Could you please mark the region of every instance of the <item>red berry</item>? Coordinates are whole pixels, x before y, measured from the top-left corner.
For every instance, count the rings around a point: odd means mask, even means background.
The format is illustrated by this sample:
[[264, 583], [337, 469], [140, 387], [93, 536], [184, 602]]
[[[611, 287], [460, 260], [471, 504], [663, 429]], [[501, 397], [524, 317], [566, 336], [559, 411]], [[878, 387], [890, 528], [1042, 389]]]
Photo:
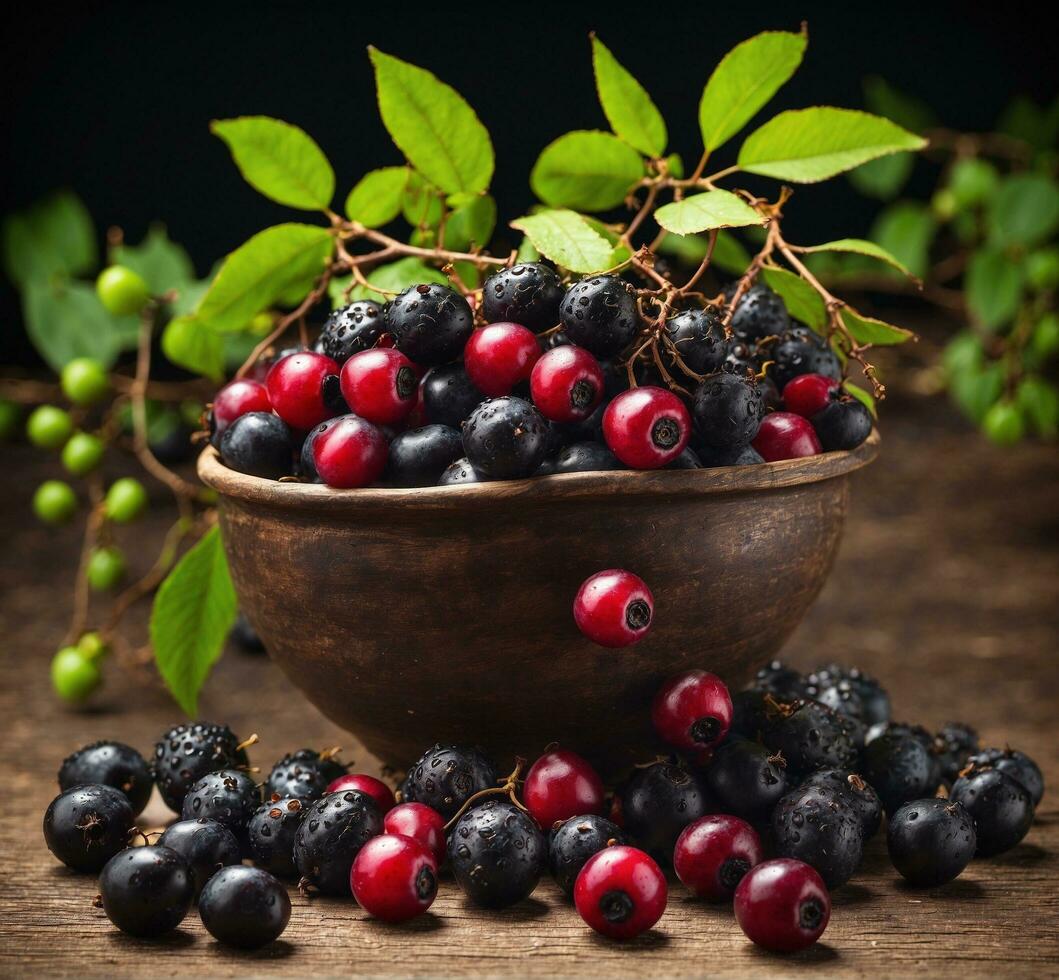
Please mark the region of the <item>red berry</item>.
[[237, 379], [224, 386], [215, 395], [210, 414], [211, 428], [211, 441], [215, 446], [219, 446], [220, 437], [228, 426], [237, 418], [251, 412], [272, 412], [272, 406], [265, 385], [258, 381], [247, 379]]
[[725, 738], [731, 725], [733, 706], [727, 686], [714, 674], [701, 670], [693, 670], [672, 678], [658, 691], [652, 706], [652, 721], [659, 736], [672, 746], [687, 752], [699, 752], [713, 748]]
[[357, 902], [372, 915], [385, 921], [396, 922], [408, 920], [426, 911], [434, 901], [437, 891], [437, 863], [431, 850], [417, 840], [407, 836], [385, 834], [369, 839], [355, 856], [350, 873], [350, 887]]
[[270, 369], [266, 378], [266, 386], [272, 409], [291, 427], [307, 431], [338, 413], [328, 406], [323, 383], [328, 376], [338, 375], [340, 369], [336, 362], [322, 354], [311, 352], [300, 352], [282, 357]]
[[374, 348], [356, 353], [348, 359], [341, 369], [341, 392], [352, 412], [378, 425], [388, 425], [403, 420], [415, 407], [418, 400], [418, 373], [414, 364], [396, 348]]
[[749, 870], [762, 861], [763, 851], [759, 835], [747, 822], [734, 816], [720, 814], [704, 816], [686, 827], [677, 840], [673, 861], [677, 877], [698, 896], [715, 901], [727, 901], [731, 899], [739, 883]]
[[527, 379], [541, 354], [540, 346], [535, 335], [527, 328], [515, 323], [502, 322], [489, 325], [472, 333], [464, 349], [464, 366], [469, 378], [482, 392], [491, 397], [498, 397], [510, 393], [516, 384]]
[[746, 935], [756, 944], [772, 951], [793, 952], [814, 944], [826, 928], [830, 917], [831, 903], [829, 893], [819, 874], [809, 865], [793, 859], [777, 859], [758, 864], [746, 874], [736, 889], [734, 903], [736, 919]]
[[523, 801], [542, 829], [548, 830], [554, 824], [575, 816], [604, 813], [604, 792], [601, 778], [586, 759], [571, 751], [559, 749], [546, 753], [536, 760], [527, 774], [523, 789]]
[[803, 374], [790, 380], [783, 389], [782, 395], [784, 406], [787, 411], [808, 419], [832, 402], [840, 388], [838, 381], [819, 374]]
[[384, 816], [384, 833], [392, 835], [401, 835], [413, 838], [428, 848], [434, 856], [439, 866], [444, 860], [446, 849], [445, 820], [436, 810], [422, 803], [410, 802], [396, 805]]
[[667, 887], [665, 877], [657, 864], [648, 854], [634, 847], [615, 845], [596, 853], [584, 865], [575, 883], [574, 898], [576, 908], [584, 921], [602, 935], [615, 939], [630, 939], [651, 928], [663, 914], [667, 900]]
[[327, 794], [343, 791], [356, 790], [371, 796], [378, 803], [381, 813], [385, 814], [395, 806], [395, 799], [393, 791], [387, 785], [377, 778], [363, 774], [352, 773], [338, 777], [329, 784], [326, 790]]
[[603, 433], [607, 445], [618, 458], [629, 467], [640, 469], [657, 469], [679, 456], [688, 443], [691, 425], [689, 412], [683, 402], [673, 393], [657, 387], [646, 386], [632, 389], [616, 396], [607, 407], [603, 417]]
[[333, 488], [353, 488], [365, 486], [376, 481], [382, 474], [388, 458], [388, 446], [384, 434], [374, 425], [355, 415], [345, 415], [336, 420], [316, 436], [312, 448], [313, 460], [320, 480]]
[[534, 365], [530, 380], [532, 400], [545, 417], [555, 422], [573, 422], [582, 420], [591, 415], [602, 399], [605, 386], [603, 372], [596, 358], [586, 350], [572, 345], [563, 345], [546, 352]]
[[752, 444], [765, 461], [770, 462], [816, 455], [822, 452], [821, 442], [809, 421], [801, 416], [788, 412], [772, 412], [763, 419]]
[[574, 600], [573, 613], [578, 627], [583, 634], [600, 645], [613, 648], [628, 646], [642, 639], [650, 629], [653, 620], [654, 602], [652, 594], [645, 582], [633, 573], [620, 569], [608, 569], [592, 575], [581, 586]]

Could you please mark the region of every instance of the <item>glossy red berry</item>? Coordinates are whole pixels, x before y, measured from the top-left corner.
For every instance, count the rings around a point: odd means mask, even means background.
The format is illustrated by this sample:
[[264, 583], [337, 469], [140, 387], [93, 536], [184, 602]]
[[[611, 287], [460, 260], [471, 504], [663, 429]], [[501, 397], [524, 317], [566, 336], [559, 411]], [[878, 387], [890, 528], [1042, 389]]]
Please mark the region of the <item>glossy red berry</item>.
[[782, 460], [813, 456], [822, 452], [821, 443], [813, 427], [807, 419], [790, 412], [772, 412], [763, 419], [757, 434], [752, 442], [753, 446], [766, 462], [773, 462]]
[[445, 819], [436, 810], [424, 804], [415, 802], [407, 802], [395, 806], [387, 812], [384, 818], [384, 833], [392, 835], [401, 835], [413, 838], [428, 848], [439, 865], [443, 862], [446, 851]]
[[542, 829], [548, 830], [557, 822], [565, 821], [571, 817], [603, 813], [605, 800], [602, 780], [596, 771], [583, 757], [569, 750], [558, 749], [546, 753], [536, 760], [527, 774], [523, 789], [523, 801]]
[[229, 425], [242, 415], [252, 412], [272, 412], [272, 407], [266, 387], [261, 382], [248, 379], [237, 379], [224, 386], [216, 394], [209, 414], [211, 443], [215, 446], [219, 446], [220, 438]]
[[341, 389], [342, 395], [352, 412], [377, 425], [389, 425], [404, 419], [417, 406], [419, 377], [415, 366], [407, 357], [395, 348], [377, 348], [356, 353], [341, 368]]
[[464, 349], [464, 365], [468, 376], [475, 386], [488, 396], [495, 397], [509, 394], [518, 383], [529, 378], [535, 364], [542, 354], [536, 337], [529, 329], [516, 323], [502, 322], [491, 324], [472, 333]]
[[703, 670], [692, 670], [672, 678], [659, 690], [652, 704], [652, 721], [659, 736], [675, 748], [688, 752], [699, 752], [710, 749], [720, 743], [728, 733], [732, 718], [732, 701], [727, 687], [718, 676]]
[[690, 415], [685, 405], [676, 395], [662, 388], [646, 386], [622, 392], [609, 403], [603, 417], [603, 434], [608, 447], [625, 465], [639, 469], [653, 469], [662, 467], [680, 455], [687, 444], [691, 427]]
[[827, 406], [836, 397], [839, 390], [839, 382], [831, 378], [818, 374], [804, 374], [794, 378], [784, 386], [782, 396], [786, 411], [808, 419]]
[[321, 481], [334, 488], [353, 488], [365, 486], [378, 480], [387, 464], [388, 444], [380, 429], [356, 415], [346, 415], [337, 419], [316, 435], [312, 449], [314, 466]]
[[652, 594], [645, 582], [633, 573], [620, 569], [608, 569], [592, 575], [581, 586], [574, 600], [573, 613], [578, 627], [585, 636], [602, 646], [616, 648], [630, 645], [640, 640], [648, 633], [653, 620], [654, 602]]
[[647, 853], [634, 847], [615, 845], [604, 849], [591, 857], [579, 873], [574, 890], [575, 905], [583, 920], [598, 933], [613, 939], [630, 939], [651, 928], [661, 917], [666, 907], [667, 887], [665, 877], [658, 865]]
[[734, 899], [734, 909], [737, 921], [744, 932], [754, 943], [767, 949], [780, 952], [793, 952], [811, 946], [822, 935], [829, 921], [831, 906], [830, 895], [819, 874], [807, 864], [793, 859], [777, 859], [758, 864], [747, 873], [737, 887]]
[[679, 879], [698, 896], [714, 901], [727, 901], [731, 899], [739, 883], [749, 870], [763, 860], [763, 849], [758, 833], [746, 821], [731, 815], [717, 814], [702, 817], [684, 829], [677, 841], [673, 856], [674, 869]]
[[567, 344], [549, 350], [535, 364], [530, 378], [531, 396], [534, 403], [545, 417], [556, 422], [574, 422], [586, 419], [599, 404], [604, 394], [605, 384], [601, 366], [594, 356], [585, 349]]
[[272, 409], [290, 426], [296, 429], [309, 430], [337, 413], [329, 406], [325, 391], [325, 379], [339, 374], [339, 368], [336, 362], [322, 354], [307, 351], [287, 355], [279, 359], [269, 370], [265, 382]]
[[342, 792], [351, 790], [355, 790], [365, 793], [373, 798], [379, 806], [380, 812], [384, 815], [395, 806], [395, 799], [393, 791], [382, 781], [372, 776], [356, 773], [348, 773], [336, 778], [327, 786], [326, 793]]
[[385, 834], [369, 839], [355, 856], [350, 873], [350, 887], [358, 903], [372, 915], [385, 921], [396, 922], [408, 920], [427, 910], [434, 901], [437, 891], [437, 863], [432, 851], [419, 841], [407, 836]]

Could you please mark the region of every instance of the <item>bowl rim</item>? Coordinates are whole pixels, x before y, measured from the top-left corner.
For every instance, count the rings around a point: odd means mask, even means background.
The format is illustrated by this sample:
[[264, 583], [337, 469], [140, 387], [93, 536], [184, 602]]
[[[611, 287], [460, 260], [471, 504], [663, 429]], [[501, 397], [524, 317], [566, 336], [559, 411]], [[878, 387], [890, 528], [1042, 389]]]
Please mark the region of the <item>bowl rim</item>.
[[732, 494], [791, 487], [843, 477], [871, 463], [879, 453], [880, 437], [875, 429], [865, 443], [853, 450], [828, 452], [815, 456], [771, 463], [692, 470], [631, 470], [559, 474], [516, 480], [439, 487], [334, 489], [318, 484], [278, 481], [242, 474], [223, 465], [215, 448], [207, 446], [197, 460], [197, 473], [204, 484], [224, 497], [273, 508], [316, 511], [323, 513], [359, 513], [367, 509], [403, 508], [457, 510], [497, 503], [617, 496], [654, 497]]

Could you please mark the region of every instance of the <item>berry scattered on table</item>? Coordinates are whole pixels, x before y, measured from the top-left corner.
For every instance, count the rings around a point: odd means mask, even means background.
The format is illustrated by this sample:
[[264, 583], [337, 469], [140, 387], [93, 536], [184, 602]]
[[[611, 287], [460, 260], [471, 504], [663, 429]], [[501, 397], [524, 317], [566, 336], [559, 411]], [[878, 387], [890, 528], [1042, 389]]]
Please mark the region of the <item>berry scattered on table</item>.
[[194, 886], [194, 894], [197, 899], [208, 880], [220, 869], [227, 866], [240, 864], [242, 856], [239, 840], [229, 827], [215, 820], [200, 818], [179, 821], [169, 825], [158, 839], [158, 845], [171, 848], [184, 858], [192, 875]]
[[831, 907], [830, 895], [820, 875], [808, 865], [798, 860], [782, 858], [759, 863], [746, 874], [736, 889], [734, 905], [736, 921], [749, 939], [763, 948], [779, 952], [794, 952], [813, 945], [824, 932], [830, 919]]
[[444, 860], [447, 846], [444, 819], [437, 811], [424, 804], [413, 802], [405, 802], [393, 806], [386, 813], [384, 819], [384, 833], [407, 836], [418, 841], [430, 850], [439, 866]]
[[110, 858], [127, 847], [134, 827], [134, 813], [125, 794], [112, 787], [99, 784], [82, 784], [63, 791], [48, 806], [43, 823], [45, 841], [50, 851], [64, 864], [76, 871], [98, 872]]
[[887, 842], [890, 859], [899, 873], [914, 886], [937, 887], [954, 879], [964, 870], [974, 856], [977, 844], [975, 821], [961, 803], [943, 799], [923, 799], [907, 803], [889, 817], [887, 832]]
[[587, 861], [594, 855], [605, 848], [617, 844], [629, 844], [629, 838], [613, 821], [597, 814], [586, 814], [569, 818], [551, 831], [548, 847], [548, 868], [557, 885], [568, 897], [572, 897], [577, 877]]
[[652, 705], [652, 721], [658, 735], [670, 745], [679, 750], [691, 753], [709, 750], [722, 741], [729, 731], [732, 717], [732, 702], [727, 687], [719, 677], [706, 671], [694, 670], [671, 678], [656, 695]]
[[426, 911], [434, 901], [438, 887], [438, 870], [437, 861], [431, 849], [418, 840], [408, 836], [387, 833], [371, 839], [361, 848], [352, 864], [350, 882], [353, 897], [372, 916], [388, 922], [406, 921]]
[[365, 843], [382, 832], [383, 817], [373, 798], [359, 791], [348, 790], [323, 796], [308, 807], [295, 834], [294, 860], [306, 886], [316, 887], [323, 895], [350, 895], [350, 868], [355, 857]]
[[759, 835], [747, 822], [735, 816], [720, 814], [702, 817], [683, 830], [675, 845], [673, 863], [677, 876], [696, 896], [715, 901], [731, 900], [739, 883], [749, 870], [763, 860], [764, 852]]
[[257, 949], [273, 941], [283, 933], [291, 917], [291, 903], [287, 890], [274, 876], [263, 870], [239, 865], [223, 868], [211, 877], [199, 897], [199, 912], [203, 925], [212, 936], [223, 944], [243, 949]]
[[101, 784], [117, 789], [125, 795], [135, 815], [139, 814], [147, 804], [154, 784], [152, 773], [144, 757], [135, 749], [123, 743], [103, 740], [85, 746], [73, 753], [64, 760], [58, 772], [58, 782], [61, 790], [66, 790], [81, 784]]
[[183, 921], [194, 898], [195, 886], [192, 872], [182, 855], [172, 848], [158, 845], [129, 847], [108, 860], [100, 875], [99, 888], [102, 908], [112, 923], [127, 934], [144, 938], [156, 937], [171, 931]]
[[664, 913], [667, 902], [667, 886], [664, 874], [654, 860], [642, 850], [624, 845], [616, 845], [605, 848], [590, 858], [579, 873], [574, 888], [574, 902], [580, 916], [595, 931], [609, 938], [623, 940], [632, 938], [652, 928]]
[[601, 814], [604, 808], [604, 787], [600, 777], [587, 760], [570, 750], [554, 749], [539, 757], [530, 768], [526, 775], [522, 793], [524, 803], [541, 828], [547, 829], [576, 815]]

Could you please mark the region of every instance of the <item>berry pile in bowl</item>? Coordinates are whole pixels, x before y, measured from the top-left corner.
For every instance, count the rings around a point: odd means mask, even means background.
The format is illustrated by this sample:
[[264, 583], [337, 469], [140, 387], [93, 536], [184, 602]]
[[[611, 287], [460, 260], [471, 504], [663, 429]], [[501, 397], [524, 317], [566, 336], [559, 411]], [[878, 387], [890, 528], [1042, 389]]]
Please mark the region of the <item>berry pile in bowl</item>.
[[[636, 765], [611, 788], [572, 747], [549, 745], [528, 768], [521, 758], [500, 769], [486, 748], [436, 743], [411, 764], [396, 791], [374, 776], [350, 772], [333, 750], [299, 749], [280, 758], [259, 785], [246, 752], [257, 736], [241, 741], [226, 725], [181, 724], [160, 736], [151, 763], [121, 742], [98, 742], [78, 750], [61, 764], [58, 795], [44, 814], [44, 839], [55, 856], [73, 870], [100, 875], [97, 904], [117, 928], [139, 937], [159, 936], [178, 926], [196, 902], [205, 929], [223, 944], [246, 948], [262, 947], [282, 934], [293, 912], [288, 890], [354, 900], [371, 916], [390, 923], [409, 920], [429, 910], [440, 887], [460, 889], [470, 905], [502, 910], [527, 898], [547, 873], [589, 928], [614, 940], [629, 940], [663, 921], [671, 887], [707, 902], [730, 904], [739, 927], [757, 946], [788, 953], [813, 945], [827, 929], [832, 893], [858, 874], [867, 841], [883, 832], [892, 865], [910, 887], [938, 889], [959, 876], [974, 858], [994, 856], [1015, 847], [1029, 831], [1045, 788], [1039, 767], [1018, 750], [983, 747], [969, 724], [948, 723], [938, 733], [892, 720], [887, 692], [863, 671], [827, 664], [805, 676], [774, 661], [733, 697], [721, 678], [702, 669], [669, 679], [654, 695], [650, 718], [672, 754]], [[154, 789], [179, 818], [157, 833], [138, 830], [136, 821]], [[311, 900], [298, 914], [313, 915]]]
[[645, 364], [634, 349], [643, 328], [636, 289], [619, 275], [596, 275], [567, 285], [544, 263], [522, 263], [500, 271], [484, 282], [478, 314], [464, 295], [437, 283], [413, 285], [383, 305], [365, 299], [332, 312], [313, 347], [283, 352], [254, 378], [238, 379], [218, 391], [209, 414], [210, 439], [228, 468], [259, 477], [319, 482], [335, 488], [448, 486], [576, 472], [681, 469], [757, 464], [857, 448], [872, 433], [869, 410], [841, 386], [842, 365], [823, 337], [791, 320], [781, 298], [761, 283], [721, 304], [677, 310], [665, 323], [662, 352]]

